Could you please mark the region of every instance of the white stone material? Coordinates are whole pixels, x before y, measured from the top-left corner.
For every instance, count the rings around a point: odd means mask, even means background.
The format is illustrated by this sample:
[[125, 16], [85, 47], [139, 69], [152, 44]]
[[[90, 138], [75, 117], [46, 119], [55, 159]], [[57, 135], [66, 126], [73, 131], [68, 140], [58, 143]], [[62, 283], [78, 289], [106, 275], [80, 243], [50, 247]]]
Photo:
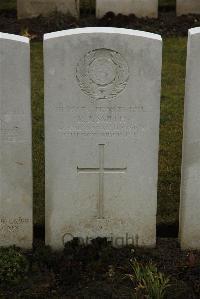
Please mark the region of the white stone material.
[[18, 17], [19, 19], [36, 17], [40, 15], [45, 16], [47, 16], [52, 13], [56, 11], [66, 14], [68, 13], [75, 17], [79, 17], [79, 0], [17, 0], [17, 5]]
[[158, 15], [158, 0], [96, 0], [96, 14], [97, 18], [99, 18], [103, 17], [106, 13], [111, 11], [115, 13], [115, 14], [119, 14], [120, 13], [126, 15], [134, 14], [139, 17], [151, 17], [156, 18]]
[[180, 240], [182, 249], [200, 249], [200, 27], [189, 30], [188, 42], [187, 65], [186, 85], [185, 102], [184, 132], [183, 145], [182, 178], [181, 191], [180, 222]]
[[30, 50], [28, 38], [8, 34], [0, 33], [0, 246], [6, 246], [15, 245], [24, 248], [32, 248], [32, 174], [31, 129], [31, 106], [30, 83]]
[[86, 243], [90, 238], [105, 237], [113, 241], [114, 246], [124, 245], [130, 243], [141, 246], [154, 246], [156, 242], [157, 173], [158, 163], [160, 99], [160, 87], [162, 44], [160, 36], [154, 34], [131, 30], [111, 28], [83, 28], [47, 34], [44, 38], [45, 94], [46, 201], [46, 244], [56, 249], [62, 248], [64, 243], [74, 237], [82, 238]]
[[180, 15], [193, 14], [200, 14], [200, 1], [198, 0], [176, 0], [177, 11], [177, 15], [180, 16]]

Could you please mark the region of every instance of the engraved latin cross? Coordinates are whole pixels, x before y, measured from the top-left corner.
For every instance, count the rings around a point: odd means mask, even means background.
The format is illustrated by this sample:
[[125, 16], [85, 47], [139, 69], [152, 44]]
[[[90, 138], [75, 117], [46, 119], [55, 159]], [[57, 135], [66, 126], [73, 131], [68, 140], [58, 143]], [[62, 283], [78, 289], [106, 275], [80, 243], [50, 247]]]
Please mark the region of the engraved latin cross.
[[77, 169], [78, 173], [83, 174], [98, 174], [99, 176], [99, 188], [98, 205], [98, 217], [99, 219], [103, 219], [104, 217], [104, 174], [123, 174], [126, 172], [127, 168], [105, 168], [104, 165], [104, 144], [99, 144], [99, 168], [81, 168], [77, 167]]

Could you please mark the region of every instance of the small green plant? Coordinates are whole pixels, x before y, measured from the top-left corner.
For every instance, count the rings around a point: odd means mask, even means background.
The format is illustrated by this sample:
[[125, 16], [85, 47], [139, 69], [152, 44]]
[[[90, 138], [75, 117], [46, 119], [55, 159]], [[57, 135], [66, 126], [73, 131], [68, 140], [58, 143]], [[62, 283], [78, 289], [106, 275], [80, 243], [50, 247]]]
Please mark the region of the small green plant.
[[129, 274], [128, 276], [134, 284], [135, 298], [142, 299], [140, 298], [157, 299], [164, 299], [166, 294], [166, 290], [169, 286], [169, 277], [166, 277], [164, 273], [158, 272], [157, 268], [154, 264], [150, 263], [149, 263], [145, 265], [141, 264], [135, 259], [131, 261], [131, 267], [133, 271], [133, 274]]
[[0, 248], [0, 284], [3, 285], [15, 285], [19, 283], [24, 280], [28, 270], [28, 262], [26, 258], [19, 250], [14, 247], [11, 247], [7, 248]]

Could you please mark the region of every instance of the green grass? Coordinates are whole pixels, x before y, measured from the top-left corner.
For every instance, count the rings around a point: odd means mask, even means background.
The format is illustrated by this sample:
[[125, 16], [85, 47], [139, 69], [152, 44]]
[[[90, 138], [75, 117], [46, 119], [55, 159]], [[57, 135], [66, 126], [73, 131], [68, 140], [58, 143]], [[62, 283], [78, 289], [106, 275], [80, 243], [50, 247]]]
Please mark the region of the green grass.
[[134, 293], [134, 298], [149, 298], [162, 299], [166, 298], [167, 289], [170, 287], [170, 278], [165, 275], [164, 273], [158, 272], [157, 266], [152, 263], [152, 262], [145, 264], [141, 263], [136, 259], [132, 260], [131, 261], [132, 274], [127, 275], [131, 281], [133, 285]]
[[159, 0], [159, 6], [162, 7], [176, 7], [176, 0]]
[[0, 10], [16, 10], [17, 5], [16, 0], [0, 0]]
[[158, 188], [158, 222], [171, 223], [178, 221], [180, 189], [180, 174], [181, 160], [182, 138], [183, 107], [184, 101], [184, 87], [185, 71], [186, 49], [186, 38], [169, 38], [164, 41], [162, 83], [161, 112], [160, 139], [159, 177]]
[[31, 46], [31, 58], [32, 80], [32, 107], [33, 129], [33, 173], [34, 181], [33, 185], [34, 193], [34, 222], [38, 224], [44, 224], [44, 108], [43, 69], [43, 65], [42, 42], [34, 42]]
[[[179, 203], [180, 176], [181, 156], [182, 131], [183, 109], [184, 85], [186, 48], [186, 38], [169, 38], [164, 41], [163, 63], [162, 82], [161, 113], [160, 142], [159, 169], [158, 196], [158, 223], [173, 223], [178, 221]], [[43, 73], [42, 50], [42, 42], [34, 42], [31, 47], [32, 61], [32, 98], [33, 120], [33, 150], [34, 172], [34, 205], [35, 223], [44, 224], [44, 153], [43, 98]]]

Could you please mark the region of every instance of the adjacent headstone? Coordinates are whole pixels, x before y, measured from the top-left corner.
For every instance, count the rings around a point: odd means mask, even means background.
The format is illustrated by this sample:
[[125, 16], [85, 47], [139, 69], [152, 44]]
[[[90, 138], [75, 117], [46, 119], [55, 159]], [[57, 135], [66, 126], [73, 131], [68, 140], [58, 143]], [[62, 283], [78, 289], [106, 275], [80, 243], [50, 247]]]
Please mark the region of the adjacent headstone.
[[191, 14], [200, 14], [200, 1], [198, 0], [176, 0], [177, 10], [177, 14], [178, 16], [182, 15]]
[[30, 84], [30, 55], [29, 40], [23, 37], [0, 33], [0, 126], [0, 217], [0, 246], [16, 245], [25, 248], [31, 248], [32, 244], [32, 172], [31, 131], [31, 107]]
[[124, 29], [108, 28], [84, 28], [46, 34], [44, 38], [45, 88], [45, 104], [46, 192], [46, 243], [56, 249], [62, 248], [65, 243], [74, 237], [78, 237], [85, 242], [97, 237], [106, 237], [113, 242], [114, 246], [125, 245], [129, 243], [141, 246], [154, 246], [156, 242], [157, 173], [158, 163], [160, 88], [162, 45], [160, 36], [154, 34]]
[[120, 14], [128, 15], [133, 14], [139, 17], [147, 17], [145, 16], [156, 18], [158, 15], [158, 0], [107, 0], [96, 0], [96, 14], [97, 18], [101, 18], [102, 17], [108, 12], [113, 12], [116, 14], [122, 13]]
[[27, 0], [17, 0], [17, 4], [18, 16], [19, 19], [26, 18], [31, 18], [36, 17], [40, 15], [45, 16], [47, 16], [52, 13], [57, 11], [66, 14], [68, 13], [75, 17], [79, 17], [79, 0]]
[[181, 195], [180, 218], [180, 233], [181, 247], [184, 249], [200, 249], [200, 99], [200, 54], [200, 27], [189, 30], [188, 44], [187, 69], [186, 84], [185, 107], [184, 132], [183, 149], [182, 176]]

